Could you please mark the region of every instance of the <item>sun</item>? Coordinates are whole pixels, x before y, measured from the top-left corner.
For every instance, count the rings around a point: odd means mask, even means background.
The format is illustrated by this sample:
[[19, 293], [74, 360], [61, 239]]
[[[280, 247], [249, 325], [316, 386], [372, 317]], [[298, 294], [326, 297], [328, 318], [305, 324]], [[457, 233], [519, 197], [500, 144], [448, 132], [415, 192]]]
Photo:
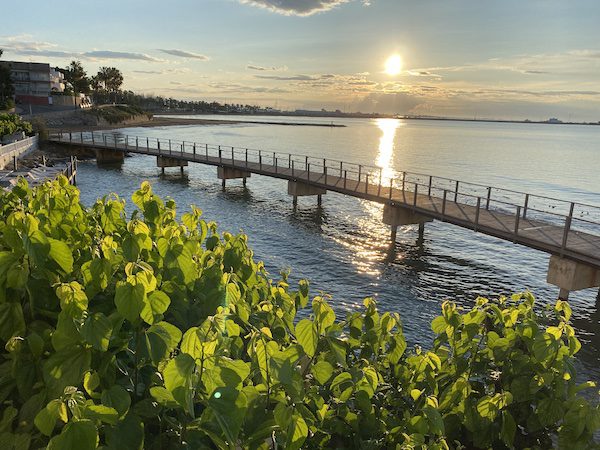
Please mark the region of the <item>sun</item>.
[[402, 69], [402, 60], [399, 54], [394, 54], [388, 58], [385, 64], [385, 72], [389, 75], [397, 75], [401, 73]]

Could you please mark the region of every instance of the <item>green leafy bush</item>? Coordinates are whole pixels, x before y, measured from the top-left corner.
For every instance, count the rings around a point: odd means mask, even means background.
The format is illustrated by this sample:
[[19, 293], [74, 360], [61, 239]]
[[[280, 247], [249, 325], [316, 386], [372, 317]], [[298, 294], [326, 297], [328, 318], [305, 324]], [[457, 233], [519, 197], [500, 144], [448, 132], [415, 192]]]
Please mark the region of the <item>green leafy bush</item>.
[[93, 115], [98, 118], [106, 120], [110, 124], [117, 124], [135, 117], [139, 115], [146, 115], [150, 119], [152, 118], [152, 114], [147, 113], [142, 109], [136, 106], [126, 105], [118, 105], [114, 106], [99, 108], [93, 108], [85, 112]]
[[22, 131], [28, 134], [32, 134], [32, 125], [28, 122], [24, 121], [20, 116], [16, 114], [4, 113], [0, 113], [0, 137], [13, 134]]
[[363, 309], [339, 320], [324, 296], [313, 297], [310, 310], [298, 321], [297, 312], [309, 305], [308, 283], [301, 282], [297, 291], [290, 290], [285, 272], [279, 281], [273, 282], [260, 262], [255, 262], [244, 235], [218, 234], [216, 224], [205, 222], [196, 208], [176, 219], [175, 202], [158, 199], [145, 182], [132, 198], [139, 209], [126, 219], [123, 201], [111, 194], [87, 209], [80, 205], [78, 191], [63, 178], [31, 190], [22, 179], [12, 192], [0, 194], [0, 342], [4, 349], [0, 363], [0, 448], [109, 449], [218, 448], [222, 449], [415, 448], [590, 448], [600, 423], [599, 409], [578, 394], [593, 383], [576, 384], [573, 362], [580, 345], [569, 322], [571, 309], [561, 301], [538, 316], [530, 293], [492, 301], [479, 298], [471, 311], [463, 311], [451, 302], [443, 303], [442, 314], [431, 323], [436, 336], [432, 349], [407, 348], [398, 313], [378, 313], [374, 300], [366, 298]]

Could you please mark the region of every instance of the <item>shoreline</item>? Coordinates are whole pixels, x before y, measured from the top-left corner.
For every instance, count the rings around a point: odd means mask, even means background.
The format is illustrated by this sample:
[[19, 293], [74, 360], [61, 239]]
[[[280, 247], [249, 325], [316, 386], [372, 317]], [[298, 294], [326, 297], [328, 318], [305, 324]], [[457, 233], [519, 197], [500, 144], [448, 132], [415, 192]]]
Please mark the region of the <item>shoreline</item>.
[[154, 117], [153, 119], [137, 123], [121, 123], [104, 126], [96, 125], [81, 125], [65, 126], [60, 128], [54, 127], [47, 127], [50, 132], [65, 131], [69, 131], [76, 132], [93, 130], [98, 131], [140, 127], [144, 128], [159, 127], [197, 125], [225, 125], [248, 124], [258, 124], [288, 126], [310, 126], [334, 128], [343, 128], [347, 125], [336, 124], [289, 122], [263, 121], [252, 121], [225, 119], [196, 119], [182, 118], [160, 117]]

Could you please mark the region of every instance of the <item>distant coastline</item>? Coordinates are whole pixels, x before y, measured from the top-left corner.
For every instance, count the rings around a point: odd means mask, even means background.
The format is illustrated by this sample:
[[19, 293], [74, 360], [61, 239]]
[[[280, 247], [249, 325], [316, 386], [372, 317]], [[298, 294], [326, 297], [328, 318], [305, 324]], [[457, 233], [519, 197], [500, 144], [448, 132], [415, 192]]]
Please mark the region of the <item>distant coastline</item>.
[[[328, 111], [316, 111], [315, 114], [279, 111], [270, 113], [263, 112], [255, 114], [247, 113], [225, 112], [218, 112], [202, 113], [186, 111], [155, 111], [155, 115], [166, 116], [175, 115], [204, 116], [208, 115], [231, 116], [282, 117], [304, 117], [330, 119], [351, 118], [374, 119], [388, 118], [408, 120], [429, 120], [459, 122], [507, 123], [539, 124], [552, 125], [600, 125], [600, 121], [596, 122], [584, 122], [562, 121], [557, 119], [539, 120], [533, 120], [525, 119], [521, 120], [482, 118], [468, 118], [429, 116], [398, 115], [370, 113], [348, 113]], [[329, 124], [315, 124], [309, 123], [305, 124], [293, 123], [273, 122], [273, 124], [319, 126], [332, 126]], [[245, 123], [257, 123], [270, 124], [269, 122], [259, 121], [242, 121]]]

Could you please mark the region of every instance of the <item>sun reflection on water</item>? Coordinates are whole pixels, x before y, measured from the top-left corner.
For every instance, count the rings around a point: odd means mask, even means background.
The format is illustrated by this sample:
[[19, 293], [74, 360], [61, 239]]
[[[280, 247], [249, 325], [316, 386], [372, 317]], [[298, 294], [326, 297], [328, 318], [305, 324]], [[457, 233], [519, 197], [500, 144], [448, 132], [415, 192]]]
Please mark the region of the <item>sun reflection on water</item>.
[[[390, 243], [389, 238], [389, 228], [382, 223], [383, 205], [365, 200], [360, 200], [363, 213], [355, 222], [361, 232], [354, 235], [347, 235], [338, 239], [338, 243], [352, 249], [355, 256], [352, 261], [358, 272], [378, 277], [381, 275], [382, 267], [379, 263], [387, 257]], [[387, 185], [396, 174], [393, 165], [396, 137], [398, 128], [404, 124], [398, 119], [377, 119], [376, 123], [382, 134], [379, 141], [378, 155], [374, 164], [381, 168], [382, 185]], [[380, 174], [372, 174], [377, 176]]]
[[379, 143], [379, 148], [376, 165], [382, 168], [382, 183], [389, 183], [389, 180], [394, 177], [395, 173], [393, 166], [393, 161], [395, 146], [395, 141], [398, 128], [403, 124], [399, 119], [392, 119], [382, 118], [376, 120], [377, 125], [382, 133]]

